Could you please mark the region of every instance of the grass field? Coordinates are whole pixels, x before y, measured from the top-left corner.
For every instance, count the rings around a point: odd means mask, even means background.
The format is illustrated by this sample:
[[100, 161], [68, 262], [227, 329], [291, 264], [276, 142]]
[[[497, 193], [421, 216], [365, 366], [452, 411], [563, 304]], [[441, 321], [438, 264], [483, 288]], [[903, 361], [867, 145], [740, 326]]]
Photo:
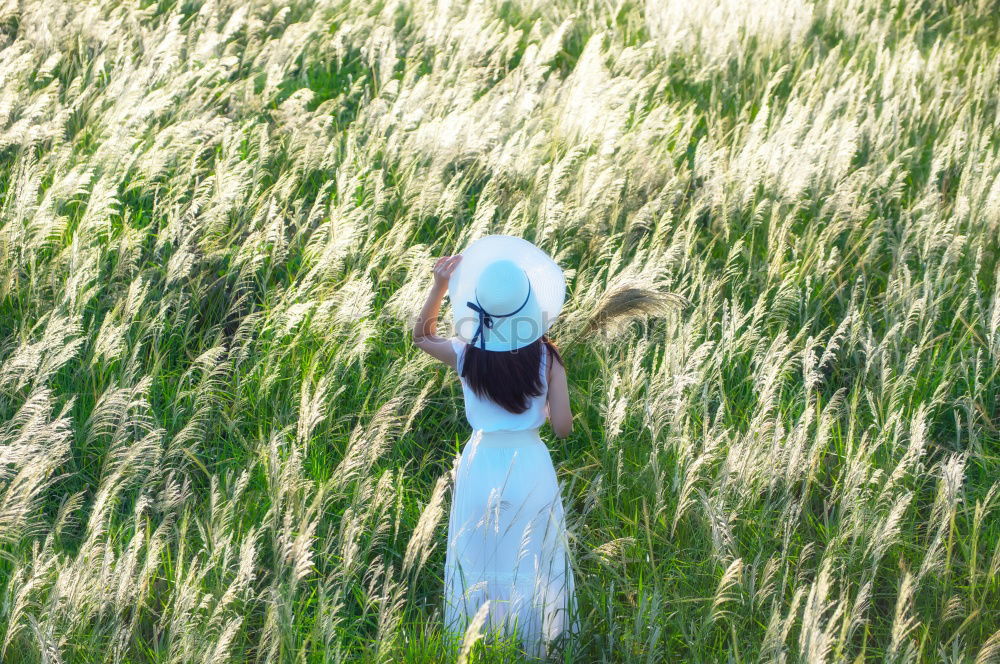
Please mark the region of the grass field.
[[[407, 330], [431, 282], [432, 260], [488, 232], [526, 236], [567, 269], [567, 306], [551, 334], [565, 353], [576, 420], [573, 436], [559, 442], [544, 428], [566, 504], [584, 631], [565, 662], [1000, 662], [1000, 69], [1000, 7], [991, 0], [956, 2], [866, 0], [650, 1], [594, 0], [235, 2], [3, 0], [0, 9], [0, 657], [4, 663], [439, 662], [444, 541], [455, 457], [468, 434], [457, 377], [412, 346]], [[463, 657], [479, 662], [517, 661], [515, 651], [470, 636]]]

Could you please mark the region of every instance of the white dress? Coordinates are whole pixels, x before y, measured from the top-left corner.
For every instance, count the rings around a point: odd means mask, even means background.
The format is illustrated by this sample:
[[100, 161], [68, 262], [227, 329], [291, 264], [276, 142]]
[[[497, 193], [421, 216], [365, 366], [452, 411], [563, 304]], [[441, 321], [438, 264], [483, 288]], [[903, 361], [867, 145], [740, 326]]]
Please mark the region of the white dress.
[[[459, 640], [484, 600], [490, 600], [483, 630], [488, 640], [498, 634], [517, 634], [527, 655], [542, 658], [565, 643], [566, 639], [580, 632], [562, 500], [551, 457], [537, 430], [547, 418], [547, 353], [543, 353], [540, 369], [545, 392], [532, 400], [528, 411], [516, 415], [487, 399], [479, 398], [462, 379], [466, 416], [474, 431], [464, 445], [456, 467], [449, 522], [444, 581], [444, 626], [454, 645]], [[466, 344], [453, 337], [460, 375]]]

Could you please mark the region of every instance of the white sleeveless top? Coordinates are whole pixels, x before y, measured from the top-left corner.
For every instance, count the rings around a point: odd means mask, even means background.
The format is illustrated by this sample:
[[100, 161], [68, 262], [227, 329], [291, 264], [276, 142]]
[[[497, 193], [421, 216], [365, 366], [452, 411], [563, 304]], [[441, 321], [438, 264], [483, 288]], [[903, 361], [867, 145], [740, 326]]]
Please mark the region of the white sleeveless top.
[[548, 415], [547, 393], [548, 389], [547, 376], [547, 366], [548, 350], [545, 348], [541, 356], [540, 369], [543, 388], [542, 394], [529, 399], [529, 408], [522, 413], [516, 414], [509, 411], [490, 399], [478, 396], [461, 376], [465, 350], [468, 344], [456, 337], [451, 337], [451, 342], [457, 357], [457, 368], [463, 390], [465, 412], [467, 420], [473, 429], [485, 431], [510, 431], [536, 429], [543, 425]]

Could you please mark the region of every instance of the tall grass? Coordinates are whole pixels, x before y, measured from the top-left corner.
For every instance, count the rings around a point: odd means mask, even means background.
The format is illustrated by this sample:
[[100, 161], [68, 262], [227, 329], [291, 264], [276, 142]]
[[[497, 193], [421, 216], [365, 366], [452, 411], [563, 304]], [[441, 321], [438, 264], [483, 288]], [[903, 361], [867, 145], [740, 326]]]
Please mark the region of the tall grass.
[[[34, 663], [442, 661], [441, 604], [445, 521], [456, 456], [468, 432], [455, 376], [414, 349], [405, 332], [430, 282], [432, 259], [489, 232], [521, 235], [546, 248], [567, 270], [569, 302], [553, 333], [566, 357], [577, 426], [565, 443], [548, 436], [566, 502], [585, 635], [565, 651], [565, 662], [1000, 662], [1000, 295], [1000, 15], [994, 3], [868, 0], [573, 2], [292, 1], [7, 2], [0, 11], [0, 661]], [[488, 644], [473, 624], [460, 655], [468, 661], [517, 661], [512, 644]]]

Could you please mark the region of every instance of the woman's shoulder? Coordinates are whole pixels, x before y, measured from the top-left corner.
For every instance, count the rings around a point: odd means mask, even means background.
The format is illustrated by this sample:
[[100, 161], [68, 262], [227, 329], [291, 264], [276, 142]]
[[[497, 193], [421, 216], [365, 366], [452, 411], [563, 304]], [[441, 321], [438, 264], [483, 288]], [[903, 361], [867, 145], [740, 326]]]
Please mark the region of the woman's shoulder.
[[561, 357], [556, 349], [544, 343], [544, 349], [542, 362], [548, 383], [560, 372], [565, 374], [565, 367]]

